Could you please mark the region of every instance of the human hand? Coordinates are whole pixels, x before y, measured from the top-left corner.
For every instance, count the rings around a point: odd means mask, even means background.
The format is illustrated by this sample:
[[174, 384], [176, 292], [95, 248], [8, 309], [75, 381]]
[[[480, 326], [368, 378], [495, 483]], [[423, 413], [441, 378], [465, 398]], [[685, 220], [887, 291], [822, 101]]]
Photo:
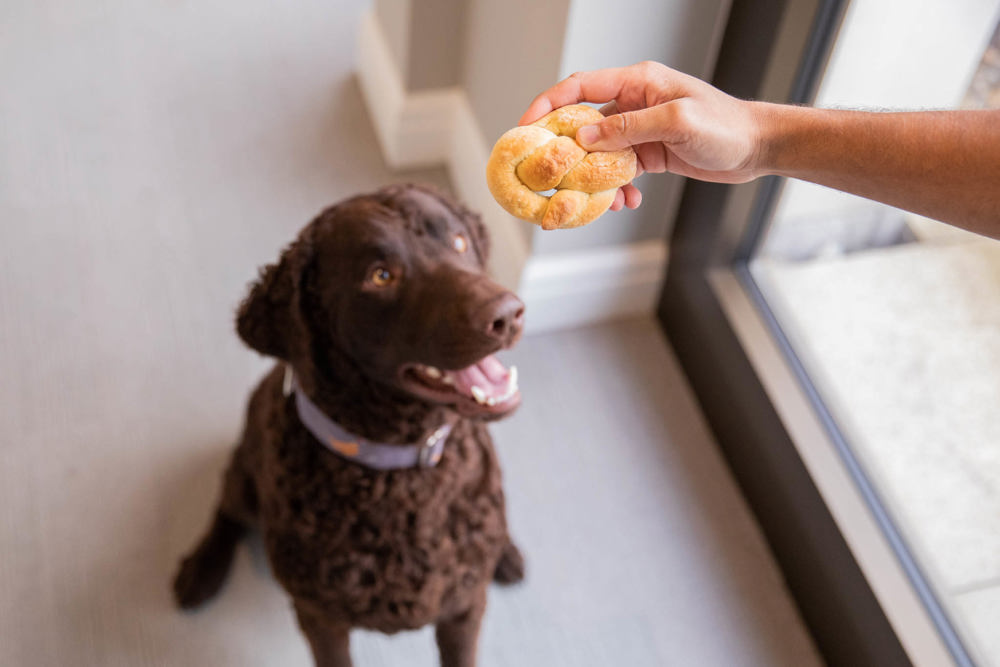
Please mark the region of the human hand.
[[[617, 150], [632, 145], [638, 157], [637, 175], [646, 172], [669, 172], [702, 180], [724, 183], [743, 183], [757, 178], [760, 147], [760, 119], [754, 104], [733, 98], [705, 82], [654, 62], [643, 62], [631, 66], [575, 73], [536, 97], [520, 120], [519, 125], [529, 124], [556, 108], [580, 102], [607, 103], [600, 111], [607, 117], [601, 123], [580, 128], [575, 139], [587, 150]], [[641, 203], [641, 192], [631, 183], [618, 190], [612, 209], [635, 208]]]

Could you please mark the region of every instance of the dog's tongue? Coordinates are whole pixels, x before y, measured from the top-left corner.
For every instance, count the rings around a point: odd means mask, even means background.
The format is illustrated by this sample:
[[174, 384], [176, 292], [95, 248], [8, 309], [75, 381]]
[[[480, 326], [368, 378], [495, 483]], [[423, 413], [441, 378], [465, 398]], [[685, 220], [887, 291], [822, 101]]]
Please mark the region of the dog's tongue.
[[464, 369], [453, 371], [449, 373], [456, 389], [462, 393], [468, 395], [474, 395], [473, 387], [478, 387], [486, 396], [495, 398], [504, 394], [508, 388], [509, 371], [501, 362], [491, 355]]

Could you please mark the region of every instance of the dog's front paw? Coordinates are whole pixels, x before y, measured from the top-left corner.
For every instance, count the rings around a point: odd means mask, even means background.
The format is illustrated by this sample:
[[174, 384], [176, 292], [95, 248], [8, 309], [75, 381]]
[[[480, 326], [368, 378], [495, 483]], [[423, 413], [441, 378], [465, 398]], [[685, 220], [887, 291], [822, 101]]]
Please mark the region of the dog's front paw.
[[183, 561], [173, 583], [173, 589], [175, 600], [179, 607], [183, 609], [194, 609], [215, 595], [221, 586], [224, 576], [224, 572], [220, 572], [220, 568], [206, 568], [204, 559], [197, 552]]
[[495, 570], [493, 579], [498, 583], [505, 585], [517, 583], [523, 580], [525, 575], [525, 561], [523, 556], [517, 546], [512, 542], [508, 542], [505, 546]]
[[223, 585], [231, 565], [236, 545], [245, 530], [240, 524], [218, 515], [211, 529], [193, 553], [183, 560], [173, 583], [173, 590], [176, 602], [182, 609], [192, 609], [200, 605], [215, 595]]
[[232, 558], [232, 550], [211, 549], [216, 545], [203, 546], [183, 560], [173, 583], [174, 598], [180, 608], [190, 610], [198, 607], [216, 595], [221, 588], [227, 576]]

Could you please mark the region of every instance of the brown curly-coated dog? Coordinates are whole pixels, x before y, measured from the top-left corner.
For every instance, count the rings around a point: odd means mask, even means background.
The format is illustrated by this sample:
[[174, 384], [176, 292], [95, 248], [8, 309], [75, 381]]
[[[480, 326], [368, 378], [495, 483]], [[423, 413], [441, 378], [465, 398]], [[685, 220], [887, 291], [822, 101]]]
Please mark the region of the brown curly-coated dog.
[[[192, 609], [216, 594], [226, 577], [237, 542], [252, 525], [260, 528], [274, 575], [292, 597], [300, 626], [310, 642], [317, 666], [350, 665], [349, 632], [355, 626], [389, 633], [434, 624], [442, 666], [473, 666], [489, 581], [513, 582], [523, 578], [523, 559], [508, 534], [498, 461], [485, 422], [509, 414], [520, 402], [515, 375], [491, 355], [514, 344], [523, 329], [523, 303], [484, 274], [489, 242], [478, 216], [431, 189], [406, 184], [351, 198], [322, 212], [260, 277], [241, 306], [237, 318], [238, 334], [251, 348], [282, 361], [260, 383], [250, 398], [244, 433], [225, 476], [222, 498], [209, 532], [182, 564], [173, 586], [179, 605]], [[295, 402], [300, 394], [346, 432], [380, 447], [420, 448], [441, 425], [452, 426], [442, 449], [428, 461], [388, 470], [374, 469], [350, 459], [358, 445], [336, 439], [323, 443], [305, 425]]]

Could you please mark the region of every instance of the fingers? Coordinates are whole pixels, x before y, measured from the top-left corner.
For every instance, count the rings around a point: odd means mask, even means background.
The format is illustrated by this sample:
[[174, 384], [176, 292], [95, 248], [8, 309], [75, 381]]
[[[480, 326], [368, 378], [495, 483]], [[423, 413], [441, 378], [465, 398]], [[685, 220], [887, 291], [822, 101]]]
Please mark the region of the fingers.
[[575, 73], [539, 95], [533, 100], [519, 121], [519, 125], [531, 124], [554, 109], [570, 104], [585, 102], [603, 104], [617, 100], [621, 109], [638, 109], [654, 103], [649, 100], [654, 97], [662, 101], [675, 98], [691, 81], [698, 81], [660, 63], [645, 61], [627, 67], [611, 68]]
[[662, 142], [651, 142], [632, 146], [637, 156], [637, 176], [642, 173], [648, 172], [653, 173], [661, 173], [667, 170], [667, 150]]
[[586, 72], [578, 72], [561, 81], [535, 98], [519, 121], [519, 125], [530, 124], [556, 108], [581, 102], [606, 103], [617, 98], [622, 89], [630, 80], [628, 68], [611, 68]]
[[599, 123], [581, 128], [576, 135], [577, 141], [586, 149], [592, 151], [614, 151], [638, 144], [664, 139], [665, 127], [658, 108], [652, 108], [615, 114], [607, 117]]
[[626, 207], [630, 209], [635, 209], [641, 204], [642, 198], [641, 192], [632, 183], [628, 183], [617, 191], [613, 202], [609, 209], [613, 211], [618, 211]]
[[613, 100], [599, 109], [600, 113], [605, 116], [608, 116], [616, 114], [620, 112], [617, 101]]
[[636, 186], [631, 183], [624, 185], [621, 191], [624, 196], [624, 205], [630, 209], [635, 209], [641, 204], [642, 198], [642, 193]]
[[622, 189], [618, 189], [615, 194], [614, 199], [608, 210], [615, 211], [619, 211], [624, 205], [625, 199], [624, 194]]

